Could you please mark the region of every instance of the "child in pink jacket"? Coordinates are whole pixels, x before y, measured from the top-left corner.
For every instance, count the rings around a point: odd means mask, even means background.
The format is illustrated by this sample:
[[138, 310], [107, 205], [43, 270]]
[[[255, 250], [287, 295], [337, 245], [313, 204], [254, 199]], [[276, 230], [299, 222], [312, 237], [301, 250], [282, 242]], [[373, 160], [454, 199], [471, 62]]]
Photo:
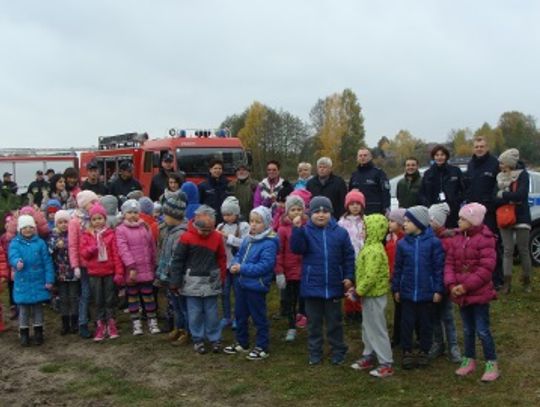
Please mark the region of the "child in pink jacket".
[[129, 310], [133, 326], [133, 335], [143, 335], [140, 311], [140, 298], [142, 298], [142, 306], [148, 318], [149, 333], [154, 334], [160, 333], [157, 321], [156, 311], [157, 307], [153, 293], [153, 283], [155, 276], [156, 245], [148, 225], [140, 217], [140, 204], [137, 200], [129, 199], [121, 206], [123, 221], [116, 229], [116, 239], [118, 248], [125, 270], [124, 277], [122, 283], [126, 284], [126, 292]]

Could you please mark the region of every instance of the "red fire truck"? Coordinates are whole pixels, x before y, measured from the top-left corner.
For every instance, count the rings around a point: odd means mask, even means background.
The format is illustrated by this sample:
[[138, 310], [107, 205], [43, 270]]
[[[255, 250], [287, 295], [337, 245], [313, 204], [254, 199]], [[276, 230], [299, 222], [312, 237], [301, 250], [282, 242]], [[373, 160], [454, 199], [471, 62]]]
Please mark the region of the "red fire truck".
[[175, 156], [174, 169], [185, 173], [186, 179], [198, 183], [204, 180], [208, 172], [208, 163], [213, 159], [221, 159], [224, 164], [224, 175], [233, 177], [235, 167], [239, 164], [248, 164], [248, 156], [239, 139], [231, 136], [227, 131], [221, 130], [216, 131], [188, 129], [184, 130], [171, 129], [167, 138], [150, 140], [147, 133], [127, 133], [114, 136], [100, 137], [97, 150], [80, 153], [80, 170], [82, 179], [87, 177], [86, 166], [91, 161], [97, 162], [105, 183], [110, 182], [111, 177], [117, 173], [120, 162], [127, 160], [134, 164], [134, 176], [143, 186], [145, 194], [148, 194], [152, 178], [159, 170], [162, 157], [168, 153]]

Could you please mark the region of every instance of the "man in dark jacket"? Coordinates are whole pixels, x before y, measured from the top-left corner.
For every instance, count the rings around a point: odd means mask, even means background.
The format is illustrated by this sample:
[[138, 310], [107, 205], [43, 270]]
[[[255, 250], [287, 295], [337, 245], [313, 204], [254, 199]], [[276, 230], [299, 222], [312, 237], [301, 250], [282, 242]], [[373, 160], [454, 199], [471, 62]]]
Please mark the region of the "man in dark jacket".
[[3, 179], [1, 184], [2, 188], [2, 189], [7, 190], [13, 194], [17, 194], [18, 188], [18, 187], [17, 183], [11, 180], [12, 174], [6, 171], [3, 175]]
[[421, 204], [419, 194], [421, 186], [422, 178], [418, 169], [419, 165], [418, 160], [413, 157], [408, 157], [405, 162], [405, 173], [403, 178], [398, 182], [397, 186], [396, 195], [400, 208], [407, 208]]
[[253, 197], [258, 185], [258, 181], [254, 180], [251, 176], [248, 166], [244, 164], [241, 164], [236, 167], [236, 179], [230, 182], [228, 186], [229, 192], [230, 194], [238, 199], [240, 207], [240, 211], [243, 220], [248, 221], [250, 212], [253, 207]]
[[200, 203], [212, 207], [216, 212], [217, 224], [222, 222], [223, 220], [221, 213], [221, 206], [228, 193], [228, 181], [223, 172], [223, 162], [220, 160], [212, 160], [209, 164], [209, 173], [205, 182], [199, 184], [199, 189]]
[[124, 201], [125, 201], [128, 194], [133, 191], [140, 190], [142, 191], [142, 186], [137, 180], [133, 178], [133, 164], [129, 161], [123, 161], [119, 167], [119, 176], [110, 184], [109, 189], [109, 193], [117, 197], [119, 202], [119, 208]]
[[161, 196], [164, 192], [168, 185], [168, 178], [170, 173], [174, 171], [174, 156], [168, 153], [163, 156], [161, 162], [161, 167], [158, 173], [152, 178], [149, 195], [150, 199], [155, 202], [159, 200]]
[[96, 161], [91, 161], [86, 165], [87, 171], [87, 179], [83, 182], [81, 186], [81, 190], [90, 190], [100, 196], [104, 196], [108, 194], [108, 189], [103, 182], [100, 182], [99, 175], [100, 177], [99, 171], [99, 167]]
[[44, 174], [42, 170], [38, 170], [36, 173], [36, 179], [28, 186], [27, 195], [29, 205], [36, 205], [40, 208], [43, 199], [48, 196], [49, 188], [49, 184], [44, 178]]
[[332, 173], [332, 169], [333, 165], [332, 160], [328, 157], [320, 157], [317, 162], [317, 175], [313, 177], [307, 182], [306, 188], [313, 196], [325, 196], [331, 201], [334, 212], [333, 214], [335, 219], [339, 219], [343, 214], [345, 210], [344, 206], [345, 198], [347, 191], [347, 186], [344, 180], [340, 177]]
[[371, 152], [366, 148], [361, 148], [358, 152], [357, 156], [358, 166], [356, 171], [352, 173], [349, 183], [349, 190], [356, 189], [364, 194], [366, 201], [365, 215], [376, 213], [385, 215], [389, 210], [391, 205], [390, 190], [390, 185], [387, 177], [384, 171], [374, 166]]

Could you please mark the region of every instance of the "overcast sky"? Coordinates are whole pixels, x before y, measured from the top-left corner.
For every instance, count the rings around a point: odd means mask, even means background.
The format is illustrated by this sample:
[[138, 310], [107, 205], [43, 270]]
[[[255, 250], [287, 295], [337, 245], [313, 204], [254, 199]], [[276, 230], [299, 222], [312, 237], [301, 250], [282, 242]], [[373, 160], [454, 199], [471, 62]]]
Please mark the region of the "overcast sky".
[[427, 141], [443, 141], [452, 128], [478, 128], [485, 120], [494, 126], [502, 112], [515, 109], [540, 118], [540, 1], [467, 0], [439, 1], [306, 0], [166, 1], [18, 1], [0, 0], [0, 120], [2, 147], [61, 147], [94, 145], [98, 136], [146, 130], [154, 137], [165, 136], [169, 128], [217, 127], [227, 115], [241, 112], [255, 100], [277, 109], [284, 109], [306, 120], [316, 100], [349, 87], [356, 93], [363, 110], [368, 145], [374, 145], [381, 136], [393, 136], [402, 128]]

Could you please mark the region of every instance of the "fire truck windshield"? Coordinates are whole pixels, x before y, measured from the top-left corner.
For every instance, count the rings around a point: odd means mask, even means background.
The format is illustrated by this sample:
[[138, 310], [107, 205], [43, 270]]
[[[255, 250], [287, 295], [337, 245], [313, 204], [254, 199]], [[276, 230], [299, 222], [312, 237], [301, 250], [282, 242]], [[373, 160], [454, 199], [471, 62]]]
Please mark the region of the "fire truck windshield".
[[216, 159], [223, 161], [224, 165], [223, 171], [224, 175], [234, 175], [235, 166], [241, 163], [247, 164], [246, 153], [240, 148], [179, 148], [176, 152], [177, 165], [179, 169], [185, 172], [187, 176], [204, 176], [208, 174], [208, 166], [211, 160]]

